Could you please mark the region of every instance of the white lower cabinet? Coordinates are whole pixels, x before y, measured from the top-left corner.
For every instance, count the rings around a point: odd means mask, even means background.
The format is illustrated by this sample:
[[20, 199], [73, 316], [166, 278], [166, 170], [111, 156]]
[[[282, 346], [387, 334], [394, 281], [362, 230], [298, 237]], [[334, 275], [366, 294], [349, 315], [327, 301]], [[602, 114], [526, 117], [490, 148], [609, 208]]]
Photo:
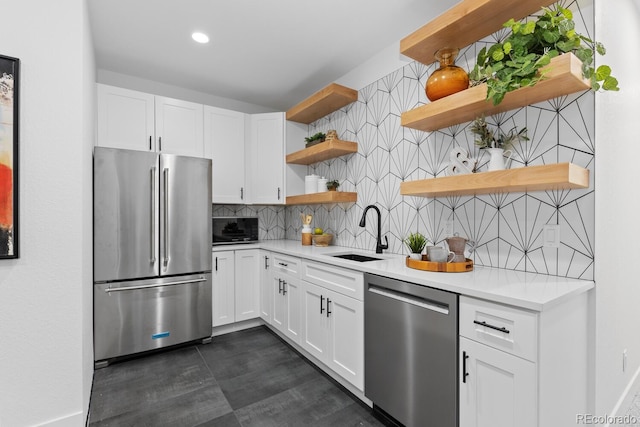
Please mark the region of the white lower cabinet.
[[260, 253], [260, 316], [265, 323], [272, 324], [273, 298], [271, 280], [271, 267], [272, 257], [270, 252], [261, 250]]
[[460, 395], [460, 426], [469, 427], [537, 427], [536, 404], [537, 400], [536, 367], [534, 363], [460, 336], [460, 370], [461, 374]]
[[213, 253], [212, 290], [212, 326], [214, 327], [229, 324], [235, 322], [235, 260], [234, 251], [226, 251], [222, 252], [217, 252]]
[[364, 390], [364, 302], [335, 290], [352, 293], [354, 282], [361, 292], [363, 285], [362, 273], [355, 272], [317, 263], [303, 262], [302, 283], [302, 333], [301, 346], [312, 355], [360, 390]]
[[299, 274], [299, 267], [300, 263], [299, 259], [277, 254], [273, 254], [272, 259], [271, 291], [273, 298], [272, 325], [294, 343], [299, 345], [300, 341], [301, 305], [301, 294]]
[[576, 414], [588, 413], [588, 370], [586, 354], [588, 350], [588, 306], [587, 293], [539, 312], [535, 312], [497, 303], [461, 296], [459, 311], [459, 401], [460, 427], [563, 427], [575, 424]]
[[213, 252], [212, 290], [212, 326], [215, 327], [260, 317], [260, 271], [259, 266], [260, 258], [258, 249], [249, 249], [244, 250]]

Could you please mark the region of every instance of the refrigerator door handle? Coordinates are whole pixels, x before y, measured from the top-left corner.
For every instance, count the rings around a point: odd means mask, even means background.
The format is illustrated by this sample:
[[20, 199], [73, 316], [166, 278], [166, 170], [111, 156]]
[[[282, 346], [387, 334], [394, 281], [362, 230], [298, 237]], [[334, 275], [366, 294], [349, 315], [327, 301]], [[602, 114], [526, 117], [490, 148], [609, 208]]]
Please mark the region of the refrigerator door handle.
[[188, 280], [172, 282], [151, 284], [147, 285], [133, 286], [129, 287], [109, 288], [105, 289], [106, 294], [107, 293], [125, 291], [137, 290], [153, 288], [170, 286], [197, 283], [206, 281], [206, 278], [200, 277], [201, 278]]
[[151, 254], [150, 263], [155, 265], [156, 259], [156, 251], [155, 242], [156, 230], [156, 208], [155, 204], [156, 184], [156, 167], [152, 167], [150, 171], [151, 187], [150, 204], [151, 202], [151, 231], [150, 235], [151, 245]]
[[169, 259], [169, 169], [165, 167], [164, 172], [164, 257], [163, 261], [164, 269], [166, 270], [168, 265]]

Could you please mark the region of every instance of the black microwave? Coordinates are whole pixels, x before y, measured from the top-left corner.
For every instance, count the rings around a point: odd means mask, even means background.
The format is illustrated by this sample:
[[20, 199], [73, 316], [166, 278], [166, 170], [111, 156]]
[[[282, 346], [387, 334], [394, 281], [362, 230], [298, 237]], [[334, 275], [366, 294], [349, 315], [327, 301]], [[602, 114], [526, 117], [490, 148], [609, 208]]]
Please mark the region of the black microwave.
[[212, 245], [250, 243], [256, 243], [259, 239], [259, 223], [257, 217], [212, 217]]

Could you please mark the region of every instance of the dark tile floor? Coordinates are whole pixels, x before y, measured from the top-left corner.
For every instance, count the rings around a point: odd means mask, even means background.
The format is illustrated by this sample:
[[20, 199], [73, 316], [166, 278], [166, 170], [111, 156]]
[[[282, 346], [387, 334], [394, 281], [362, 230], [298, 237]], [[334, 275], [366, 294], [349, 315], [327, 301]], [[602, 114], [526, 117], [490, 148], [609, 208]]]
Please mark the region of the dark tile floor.
[[113, 364], [95, 371], [91, 398], [89, 426], [216, 426], [383, 426], [366, 407], [304, 359], [264, 326], [213, 338], [213, 342], [205, 345], [193, 345]]

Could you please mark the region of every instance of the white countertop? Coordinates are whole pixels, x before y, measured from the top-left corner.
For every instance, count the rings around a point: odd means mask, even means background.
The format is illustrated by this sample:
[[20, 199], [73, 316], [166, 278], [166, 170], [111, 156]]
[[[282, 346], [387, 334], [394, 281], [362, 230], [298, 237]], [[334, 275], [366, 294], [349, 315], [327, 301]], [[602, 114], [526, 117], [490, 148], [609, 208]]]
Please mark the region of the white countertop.
[[[473, 265], [473, 271], [457, 273], [433, 272], [412, 269], [405, 266], [405, 255], [391, 254], [376, 254], [372, 251], [336, 246], [321, 247], [301, 245], [301, 241], [287, 240], [268, 240], [255, 244], [245, 244], [214, 247], [213, 251], [247, 249], [259, 248], [314, 261], [328, 263], [350, 269], [406, 281], [432, 287], [459, 294], [514, 306], [535, 311], [543, 311], [592, 289], [595, 285], [593, 281], [582, 280]], [[382, 258], [378, 261], [360, 262], [331, 257], [331, 254], [356, 253]]]

